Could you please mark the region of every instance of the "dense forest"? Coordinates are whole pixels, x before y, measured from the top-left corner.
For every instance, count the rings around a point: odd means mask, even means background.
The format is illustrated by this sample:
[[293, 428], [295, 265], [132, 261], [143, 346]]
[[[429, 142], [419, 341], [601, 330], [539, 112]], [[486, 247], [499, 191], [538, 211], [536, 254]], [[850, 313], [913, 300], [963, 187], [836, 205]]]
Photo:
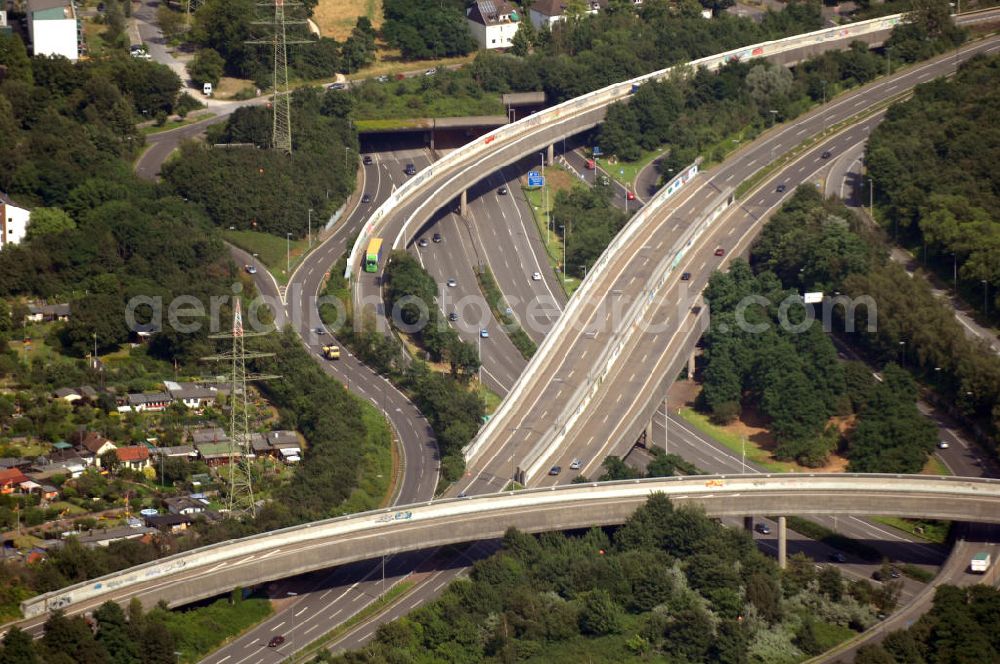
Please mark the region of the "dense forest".
[[551, 216], [555, 233], [565, 237], [566, 261], [566, 272], [571, 275], [582, 277], [628, 220], [628, 215], [612, 205], [611, 199], [614, 194], [610, 186], [599, 184], [593, 187], [575, 186], [569, 190], [559, 191], [555, 196]]
[[945, 585], [938, 588], [933, 601], [933, 608], [907, 629], [890, 633], [880, 644], [862, 647], [857, 654], [854, 664], [934, 664], [947, 662], [951, 664], [977, 664], [1000, 661], [1000, 632], [995, 627], [1000, 624], [1000, 590], [984, 585], [958, 587]]
[[241, 107], [223, 124], [211, 126], [205, 143], [192, 141], [182, 146], [180, 158], [163, 164], [163, 177], [179, 195], [203, 206], [211, 220], [220, 227], [262, 231], [281, 237], [290, 232], [293, 237], [305, 237], [310, 208], [316, 219], [325, 219], [354, 191], [358, 154], [357, 133], [349, 126], [350, 97], [337, 92], [308, 87], [297, 89], [292, 98], [293, 151], [291, 157], [272, 150], [272, 109], [256, 106]]
[[362, 650], [335, 657], [324, 655], [316, 660], [348, 663], [425, 661], [492, 662], [664, 661], [779, 664], [815, 655], [874, 623], [876, 611], [886, 608], [884, 593], [864, 580], [846, 582], [835, 567], [819, 567], [806, 557], [793, 557], [785, 572], [759, 551], [745, 531], [723, 527], [692, 507], [675, 508], [664, 495], [655, 495], [619, 529], [571, 534], [549, 533], [537, 537], [510, 530], [504, 538], [500, 552], [474, 565], [469, 579], [453, 582], [439, 599], [377, 630], [374, 642]]
[[[805, 373], [812, 390], [802, 383], [802, 399], [776, 398], [771, 402], [778, 411], [800, 405], [803, 410], [791, 420], [812, 429], [806, 440], [819, 441], [813, 435], [823, 427], [831, 413], [858, 413], [858, 424], [847, 438], [846, 452], [854, 468], [868, 472], [910, 472], [922, 464], [932, 440], [912, 411], [914, 387], [889, 367], [894, 364], [914, 374], [935, 389], [930, 395], [959, 416], [982, 424], [984, 432], [995, 438], [1000, 418], [1000, 361], [966, 336], [947, 305], [936, 298], [925, 284], [908, 277], [903, 269], [888, 260], [883, 238], [838, 202], [825, 202], [812, 187], [802, 187], [768, 222], [751, 250], [752, 272], [737, 262], [730, 274], [714, 277], [709, 293], [714, 310], [731, 311], [744, 293], [771, 295], [773, 308], [788, 294], [819, 291], [855, 299], [872, 298], [875, 309], [862, 304], [854, 309], [850, 331], [841, 306], [833, 306], [829, 322], [837, 335], [894, 378], [894, 408], [865, 408], [863, 404], [892, 397], [880, 387], [873, 387], [867, 372], [848, 363], [838, 370], [828, 338], [816, 331], [823, 314], [816, 312], [817, 322], [804, 333], [785, 343], [800, 347], [808, 362], [824, 361], [822, 371]], [[754, 337], [734, 328], [722, 333], [714, 327], [708, 337], [706, 387], [702, 404], [723, 420], [734, 416], [741, 398], [748, 396], [766, 408], [767, 398], [752, 386], [754, 357], [731, 345], [738, 338], [747, 348], [758, 347]], [[744, 312], [751, 323], [757, 315], [771, 321], [774, 314], [752, 306]], [[898, 441], [901, 448], [883, 443], [884, 453], [875, 452], [878, 438]], [[713, 353], [721, 350], [721, 364], [712, 366]], [[794, 307], [787, 314], [794, 325], [799, 308]], [[788, 335], [772, 326], [764, 335]], [[877, 312], [874, 329], [869, 330], [869, 315]], [[792, 384], [774, 387], [770, 390], [792, 390]], [[884, 421], [868, 419], [881, 412]], [[760, 352], [772, 355], [766, 343]], [[817, 452], [827, 448], [815, 442]], [[780, 363], [797, 360], [777, 358]]]
[[893, 106], [868, 143], [866, 162], [875, 184], [874, 194], [879, 218], [887, 230], [902, 243], [916, 247], [924, 262], [936, 269], [943, 282], [956, 285], [965, 300], [983, 313], [986, 306], [995, 321], [1000, 303], [1000, 176], [997, 166], [1000, 161], [1000, 56], [978, 57], [964, 64], [955, 78], [934, 80], [918, 87], [912, 99]]

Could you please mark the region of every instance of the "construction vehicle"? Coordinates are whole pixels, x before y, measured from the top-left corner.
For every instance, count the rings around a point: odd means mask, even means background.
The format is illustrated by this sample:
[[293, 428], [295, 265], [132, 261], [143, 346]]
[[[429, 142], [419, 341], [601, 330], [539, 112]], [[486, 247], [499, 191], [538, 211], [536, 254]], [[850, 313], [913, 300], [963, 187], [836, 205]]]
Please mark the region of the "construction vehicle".
[[339, 346], [335, 345], [324, 345], [322, 349], [324, 357], [329, 360], [340, 360], [340, 351]]

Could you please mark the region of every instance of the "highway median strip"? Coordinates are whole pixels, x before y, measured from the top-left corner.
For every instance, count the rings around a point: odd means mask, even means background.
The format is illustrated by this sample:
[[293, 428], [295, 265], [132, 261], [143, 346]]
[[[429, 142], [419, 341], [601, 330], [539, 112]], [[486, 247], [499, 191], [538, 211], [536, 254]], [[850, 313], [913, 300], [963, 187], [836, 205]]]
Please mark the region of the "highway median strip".
[[525, 359], [530, 360], [537, 350], [537, 346], [521, 327], [509, 308], [497, 283], [491, 271], [488, 267], [476, 270], [477, 281], [482, 292], [489, 305], [494, 316], [501, 324], [513, 344]]
[[287, 664], [293, 664], [305, 662], [311, 657], [323, 650], [343, 636], [352, 629], [368, 619], [390, 609], [418, 586], [417, 582], [412, 580], [402, 580], [391, 587], [379, 598], [356, 613], [345, 621], [284, 660]]

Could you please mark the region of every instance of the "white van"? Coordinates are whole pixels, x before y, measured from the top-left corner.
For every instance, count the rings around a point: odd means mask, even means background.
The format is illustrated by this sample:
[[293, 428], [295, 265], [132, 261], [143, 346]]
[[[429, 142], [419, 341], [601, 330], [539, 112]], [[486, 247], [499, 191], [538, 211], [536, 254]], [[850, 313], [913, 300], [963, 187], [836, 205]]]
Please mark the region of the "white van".
[[213, 92], [213, 85], [209, 82], [205, 82], [203, 85], [203, 94], [207, 97], [211, 97]]

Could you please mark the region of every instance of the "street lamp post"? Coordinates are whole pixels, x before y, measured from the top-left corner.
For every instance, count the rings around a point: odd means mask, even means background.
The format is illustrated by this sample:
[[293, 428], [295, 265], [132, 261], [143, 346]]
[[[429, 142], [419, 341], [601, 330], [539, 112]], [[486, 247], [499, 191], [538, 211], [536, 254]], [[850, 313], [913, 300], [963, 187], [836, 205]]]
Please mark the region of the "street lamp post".
[[312, 208], [309, 208], [307, 218], [307, 242], [308, 246], [311, 246], [311, 218]]
[[257, 253], [253, 253], [252, 255], [253, 261], [252, 265], [253, 265], [255, 272], [257, 268], [257, 261], [259, 254]]
[[559, 228], [562, 233], [563, 247], [563, 258], [562, 262], [563, 280], [564, 284], [566, 281], [567, 264], [566, 245], [566, 236], [567, 234], [564, 225], [560, 225]]
[[746, 437], [742, 435], [741, 440], [741, 454], [742, 474], [746, 474], [745, 449]]
[[952, 252], [953, 262], [953, 275], [954, 289], [957, 295], [957, 256], [956, 252]]
[[827, 83], [825, 80], [821, 80], [823, 95], [823, 103], [825, 106], [826, 100], [826, 87]]
[[988, 288], [989, 284], [988, 280], [984, 279], [980, 281], [984, 287], [984, 315], [988, 315]]
[[771, 114], [771, 127], [775, 126], [776, 120], [776, 116], [778, 112], [778, 111], [774, 109], [772, 109], [768, 112]]
[[891, 46], [886, 46], [887, 71], [887, 75], [891, 75]]
[[905, 367], [906, 341], [899, 341], [900, 350], [900, 354], [899, 354], [901, 366]]
[[870, 214], [874, 220], [873, 205], [873, 198], [874, 186], [873, 179], [869, 177], [868, 179], [869, 185], [869, 202]]
[[286, 231], [286, 275], [290, 273], [290, 237], [291, 233]]

